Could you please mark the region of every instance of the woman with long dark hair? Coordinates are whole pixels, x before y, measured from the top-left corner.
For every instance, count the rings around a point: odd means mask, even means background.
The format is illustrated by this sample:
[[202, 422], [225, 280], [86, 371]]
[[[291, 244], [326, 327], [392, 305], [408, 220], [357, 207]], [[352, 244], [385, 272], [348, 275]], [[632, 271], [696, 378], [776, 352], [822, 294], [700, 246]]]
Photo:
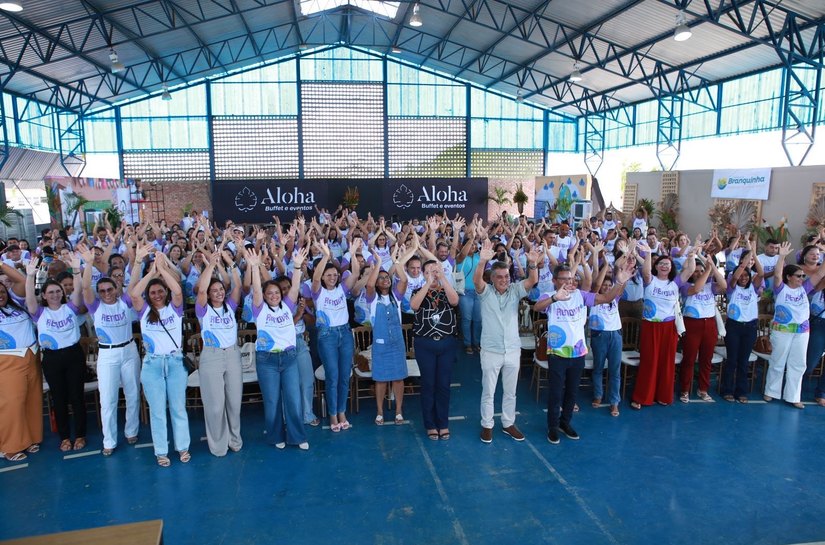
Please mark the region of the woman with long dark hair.
[[[758, 332], [758, 301], [762, 292], [764, 275], [761, 263], [756, 257], [754, 244], [741, 254], [738, 265], [731, 275], [727, 289], [728, 300], [725, 343], [726, 349], [726, 361], [722, 371], [720, 394], [727, 402], [748, 403], [748, 372], [749, 360]], [[751, 270], [756, 271], [752, 276]]]
[[[391, 385], [396, 404], [395, 424], [403, 423], [403, 404], [404, 380], [408, 375], [406, 360], [406, 345], [401, 324], [401, 315], [400, 302], [406, 290], [407, 277], [403, 270], [397, 271], [399, 250], [397, 246], [395, 252], [383, 258], [376, 248], [372, 248], [374, 263], [365, 287], [367, 304], [373, 331], [372, 358], [372, 376], [375, 383], [377, 410], [375, 421], [376, 425], [382, 425], [384, 421], [383, 411], [384, 399], [388, 385]], [[396, 272], [397, 282], [393, 287], [392, 272]], [[390, 262], [389, 268], [382, 262], [387, 258]]]
[[345, 415], [354, 350], [354, 343], [349, 322], [349, 313], [346, 302], [346, 298], [359, 276], [361, 264], [356, 257], [361, 247], [362, 239], [354, 238], [350, 250], [353, 257], [350, 262], [351, 274], [343, 276], [343, 282], [337, 268], [330, 262], [331, 253], [325, 242], [319, 242], [319, 248], [323, 255], [315, 268], [312, 284], [312, 296], [316, 310], [316, 324], [318, 332], [318, 347], [325, 373], [326, 398], [330, 416], [330, 429], [334, 432], [351, 429], [351, 425]]
[[[141, 375], [144, 394], [149, 404], [151, 428], [155, 455], [159, 466], [168, 467], [171, 463], [168, 452], [166, 408], [168, 404], [172, 425], [175, 449], [179, 454], [180, 461], [186, 463], [190, 461], [190, 435], [185, 403], [185, 396], [188, 373], [183, 363], [183, 336], [182, 332], [183, 294], [177, 275], [167, 257], [161, 252], [155, 252], [155, 260], [147, 275], [128, 289], [135, 310], [139, 315], [145, 355]], [[149, 253], [148, 246], [139, 246], [136, 250], [136, 262], [140, 263]]]
[[[26, 269], [26, 305], [37, 327], [39, 343], [42, 351], [42, 361], [43, 371], [52, 396], [56, 422], [61, 441], [60, 451], [80, 450], [86, 447], [86, 412], [84, 400], [85, 366], [85, 356], [80, 344], [79, 315], [85, 310], [81, 299], [80, 276], [80, 259], [76, 256], [72, 260], [74, 288], [71, 301], [67, 301], [65, 293], [60, 283], [54, 280], [47, 280], [41, 288], [42, 300], [38, 301], [35, 292], [35, 278], [40, 268], [35, 260], [29, 262]], [[69, 414], [70, 405], [74, 416], [75, 439], [72, 443]]]
[[299, 372], [296, 345], [296, 335], [293, 316], [300, 288], [301, 268], [307, 254], [306, 248], [299, 251], [293, 256], [292, 262], [294, 269], [290, 290], [284, 298], [277, 282], [271, 279], [262, 285], [259, 267], [260, 255], [253, 248], [247, 251], [247, 266], [253, 267], [252, 278], [253, 312], [257, 328], [256, 367], [264, 403], [264, 429], [269, 443], [282, 450], [288, 444], [298, 445], [301, 450], [308, 450], [309, 446], [303, 422]]
[[770, 357], [763, 399], [768, 402], [780, 397], [796, 408], [804, 409], [801, 399], [801, 386], [803, 375], [806, 370], [806, 358], [810, 327], [810, 307], [807, 297], [825, 275], [825, 264], [820, 265], [810, 277], [800, 265], [783, 265], [784, 260], [792, 251], [789, 241], [780, 245], [778, 262], [774, 272], [774, 318], [771, 324], [771, 338], [772, 352]]
[[[236, 453], [242, 446], [240, 413], [243, 384], [241, 359], [238, 344], [238, 326], [235, 315], [241, 296], [241, 280], [237, 266], [219, 250], [212, 254], [199, 280], [196, 297], [195, 313], [200, 323], [203, 343], [198, 369], [201, 397], [203, 401], [207, 442], [211, 453], [216, 456], [224, 456], [229, 449]], [[224, 263], [231, 268], [231, 281], [228, 287], [213, 274], [223, 258]]]

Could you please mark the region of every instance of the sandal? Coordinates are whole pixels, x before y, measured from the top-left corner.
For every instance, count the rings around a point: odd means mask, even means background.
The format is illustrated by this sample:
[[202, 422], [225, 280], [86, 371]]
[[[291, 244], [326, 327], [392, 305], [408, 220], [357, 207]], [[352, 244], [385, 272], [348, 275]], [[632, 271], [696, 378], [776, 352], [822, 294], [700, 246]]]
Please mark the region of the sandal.
[[748, 397], [744, 396], [740, 396], [737, 400], [739, 403], [743, 404], [747, 404], [748, 402]]
[[86, 439], [82, 437], [76, 439], [73, 446], [73, 450], [76, 451], [84, 449], [86, 446]]
[[136, 444], [138, 441], [138, 437], [136, 436], [132, 436], [134, 437], [128, 437], [126, 438], [127, 444], [132, 445]]
[[690, 400], [688, 392], [682, 392], [679, 399], [683, 403], [689, 403]]
[[472, 347], [471, 346], [467, 346], [465, 349], [465, 353], [469, 355], [472, 355], [474, 352]]
[[342, 424], [336, 423], [330, 425], [330, 430], [333, 432], [337, 433], [341, 431], [342, 429]]
[[163, 467], [170, 467], [171, 463], [171, 461], [168, 456], [163, 455], [161, 456], [157, 456], [157, 462], [158, 466]]
[[314, 419], [308, 423], [310, 426], [315, 427], [319, 426], [320, 422], [320, 419], [316, 418]]
[[767, 395], [763, 395], [763, 400], [767, 403], [773, 401], [773, 398]]
[[28, 456], [23, 452], [19, 452], [17, 453], [12, 455], [6, 454], [4, 454], [4, 458], [8, 461], [13, 462], [17, 462], [25, 460]]
[[641, 410], [642, 406], [641, 404], [634, 401], [633, 400], [630, 404], [631, 408], [634, 410]]
[[352, 425], [347, 421], [345, 421], [341, 423], [340, 422], [341, 430], [348, 430], [352, 428]]
[[697, 396], [701, 401], [708, 402], [715, 402], [715, 400], [711, 397], [709, 393], [700, 391], [697, 392]]
[[825, 398], [814, 398], [814, 401], [820, 406], [825, 407]]
[[27, 453], [35, 453], [39, 452], [40, 448], [40, 444], [36, 443], [31, 444], [26, 450]]
[[188, 450], [184, 450], [179, 453], [180, 461], [183, 463], [188, 463], [191, 459], [191, 455]]
[[436, 441], [439, 439], [439, 435], [437, 431], [438, 430], [427, 430], [427, 437], [431, 440]]
[[804, 409], [805, 407], [803, 403], [799, 402], [791, 403], [791, 405], [795, 408], [800, 409]]
[[115, 449], [113, 448], [103, 448], [102, 451], [102, 455], [107, 457], [112, 455], [113, 454]]
[[610, 413], [612, 417], [617, 417], [621, 414], [619, 410], [618, 405], [611, 405], [610, 408]]
[[599, 408], [599, 407], [601, 404], [601, 398], [596, 398], [592, 400], [591, 406], [594, 408]]
[[732, 403], [735, 402], [735, 398], [733, 395], [729, 394], [728, 394], [724, 396], [723, 395], [723, 399], [728, 402]]
[[380, 414], [376, 416], [375, 420], [375, 424], [380, 426], [383, 425], [384, 421], [383, 415]]
[[450, 434], [449, 429], [445, 431], [439, 432], [438, 437], [441, 440], [449, 440], [450, 438]]
[[395, 423], [396, 425], [400, 425], [404, 423], [404, 418], [402, 414], [401, 413], [397, 413], [395, 416]]
[[69, 439], [66, 439], [62, 440], [59, 447], [61, 451], [66, 452], [72, 450], [72, 443]]

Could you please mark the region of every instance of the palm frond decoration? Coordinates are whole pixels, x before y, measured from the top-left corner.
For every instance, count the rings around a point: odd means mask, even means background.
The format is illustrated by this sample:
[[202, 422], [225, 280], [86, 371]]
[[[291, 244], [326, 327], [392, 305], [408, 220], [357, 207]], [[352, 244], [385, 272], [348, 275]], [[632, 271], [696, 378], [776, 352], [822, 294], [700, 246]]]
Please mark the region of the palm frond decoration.
[[14, 217], [22, 217], [22, 214], [6, 202], [4, 202], [0, 207], [0, 222], [7, 227], [12, 227], [13, 223], [12, 222]]
[[720, 233], [725, 233], [728, 226], [730, 225], [731, 221], [732, 204], [725, 202], [716, 202], [708, 211], [710, 222], [710, 227], [717, 230]]
[[730, 228], [733, 232], [746, 233], [752, 231], [756, 220], [756, 207], [752, 201], [744, 200], [738, 200], [732, 207], [730, 213]]
[[806, 227], [812, 230], [816, 230], [821, 227], [825, 227], [825, 195], [818, 197], [811, 205], [806, 220]]
[[679, 215], [679, 198], [677, 194], [673, 193], [669, 193], [664, 195], [659, 207], [658, 215], [660, 222], [660, 228], [665, 231], [672, 229], [675, 231], [679, 231], [678, 215]]

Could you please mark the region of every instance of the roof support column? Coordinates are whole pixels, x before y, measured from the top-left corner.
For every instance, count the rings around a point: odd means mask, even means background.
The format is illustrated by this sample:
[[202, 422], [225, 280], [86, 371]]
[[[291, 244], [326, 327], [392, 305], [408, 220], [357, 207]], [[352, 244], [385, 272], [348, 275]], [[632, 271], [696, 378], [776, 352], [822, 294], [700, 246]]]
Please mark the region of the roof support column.
[[589, 173], [594, 177], [602, 165], [605, 146], [605, 134], [606, 120], [603, 112], [589, 114], [584, 116], [584, 161]]
[[83, 113], [86, 109], [82, 109], [78, 112], [68, 111], [58, 111], [56, 115], [57, 120], [58, 144], [61, 165], [69, 176], [79, 176], [86, 166], [85, 151], [86, 151], [83, 124]]
[[663, 171], [669, 171], [674, 168], [679, 158], [682, 136], [682, 127], [684, 99], [680, 92], [670, 92], [657, 95], [658, 110], [657, 125], [656, 156]]
[[781, 112], [782, 146], [791, 166], [801, 166], [814, 145], [817, 119], [821, 106], [821, 98], [823, 50], [825, 50], [825, 25], [819, 25], [814, 32], [806, 37], [798, 26], [795, 16], [789, 13], [777, 42], [776, 50], [784, 65], [783, 95]]

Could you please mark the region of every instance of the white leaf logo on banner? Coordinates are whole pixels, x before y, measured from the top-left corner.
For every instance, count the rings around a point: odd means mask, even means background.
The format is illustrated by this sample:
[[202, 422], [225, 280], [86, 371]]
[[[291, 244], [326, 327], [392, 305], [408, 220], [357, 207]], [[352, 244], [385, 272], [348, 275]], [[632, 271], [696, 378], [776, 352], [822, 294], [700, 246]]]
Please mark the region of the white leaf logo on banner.
[[235, 197], [235, 205], [238, 210], [244, 212], [248, 212], [252, 210], [256, 207], [258, 200], [256, 195], [248, 187], [244, 187]]
[[411, 206], [414, 200], [414, 195], [412, 191], [403, 183], [401, 186], [397, 188], [393, 195], [393, 203], [398, 207], [403, 209], [408, 208]]

